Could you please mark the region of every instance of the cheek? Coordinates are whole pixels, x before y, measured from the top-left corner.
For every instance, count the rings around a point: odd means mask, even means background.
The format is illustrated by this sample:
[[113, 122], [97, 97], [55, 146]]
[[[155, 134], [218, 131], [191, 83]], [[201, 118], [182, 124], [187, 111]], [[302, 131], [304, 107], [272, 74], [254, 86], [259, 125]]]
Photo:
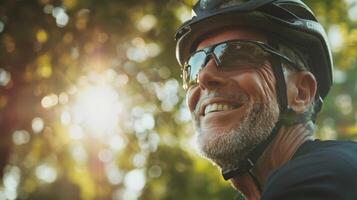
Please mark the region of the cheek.
[[274, 98], [275, 98], [275, 80], [271, 70], [263, 68], [257, 70], [253, 72], [249, 72], [244, 74], [244, 76], [240, 76], [238, 82], [239, 80], [240, 85], [252, 99], [256, 101], [264, 102], [269, 101]]
[[274, 98], [276, 98], [276, 91], [275, 86], [276, 84], [275, 77], [270, 67], [266, 66], [267, 67], [263, 67], [257, 71], [257, 75], [261, 81], [262, 88], [262, 92], [264, 93], [267, 100], [271, 100]]
[[190, 89], [188, 90], [186, 94], [186, 99], [187, 105], [191, 113], [192, 112], [195, 110], [195, 109], [199, 99], [200, 92], [198, 88], [199, 87], [194, 87], [196, 88]]

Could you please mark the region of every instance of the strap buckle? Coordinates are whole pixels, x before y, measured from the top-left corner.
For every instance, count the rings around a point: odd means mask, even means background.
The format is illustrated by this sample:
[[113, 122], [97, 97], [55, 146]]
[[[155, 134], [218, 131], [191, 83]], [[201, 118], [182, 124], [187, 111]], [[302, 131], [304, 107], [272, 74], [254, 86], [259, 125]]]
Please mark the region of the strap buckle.
[[222, 175], [224, 179], [224, 180], [228, 180], [234, 177], [243, 175], [244, 174], [248, 171], [254, 167], [254, 164], [250, 158], [248, 158], [244, 160], [240, 167], [239, 167], [232, 169], [224, 170], [222, 171]]

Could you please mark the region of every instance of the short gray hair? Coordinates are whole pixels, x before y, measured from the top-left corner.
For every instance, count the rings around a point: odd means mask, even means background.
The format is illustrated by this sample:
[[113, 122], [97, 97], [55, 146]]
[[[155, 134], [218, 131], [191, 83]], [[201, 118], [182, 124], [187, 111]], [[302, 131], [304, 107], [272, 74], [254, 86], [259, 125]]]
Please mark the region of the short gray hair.
[[303, 54], [300, 50], [298, 50], [290, 45], [280, 42], [279, 47], [279, 52], [292, 60], [295, 64], [295, 66], [288, 66], [289, 69], [295, 69], [294, 71], [298, 70], [301, 71], [310, 71], [307, 62], [307, 55]]

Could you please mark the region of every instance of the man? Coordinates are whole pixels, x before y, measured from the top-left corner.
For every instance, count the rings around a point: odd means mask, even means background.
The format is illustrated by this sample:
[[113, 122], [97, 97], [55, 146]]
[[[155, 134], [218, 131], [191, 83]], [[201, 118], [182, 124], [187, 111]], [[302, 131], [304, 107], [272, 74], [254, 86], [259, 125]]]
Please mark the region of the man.
[[325, 199], [357, 199], [357, 144], [352, 142], [320, 141], [314, 139], [314, 120], [332, 84], [333, 63], [329, 46], [323, 29], [310, 9], [301, 0], [200, 0], [194, 7], [195, 16], [180, 27], [176, 35], [177, 43], [177, 58], [183, 69], [183, 81], [187, 96], [188, 106], [192, 115], [197, 134], [197, 139], [201, 154], [212, 161], [220, 168], [225, 179], [230, 179], [233, 186], [242, 192], [247, 199]]

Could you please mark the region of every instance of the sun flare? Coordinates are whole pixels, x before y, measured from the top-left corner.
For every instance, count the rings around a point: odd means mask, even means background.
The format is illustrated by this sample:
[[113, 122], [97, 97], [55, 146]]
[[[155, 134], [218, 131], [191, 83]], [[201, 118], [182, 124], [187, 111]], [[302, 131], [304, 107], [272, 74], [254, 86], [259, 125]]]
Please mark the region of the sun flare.
[[118, 94], [112, 86], [108, 85], [98, 85], [94, 86], [89, 86], [78, 92], [77, 100], [73, 108], [73, 114], [74, 120], [77, 124], [81, 124], [85, 128], [96, 134], [109, 133], [115, 131], [118, 121], [121, 107]]

